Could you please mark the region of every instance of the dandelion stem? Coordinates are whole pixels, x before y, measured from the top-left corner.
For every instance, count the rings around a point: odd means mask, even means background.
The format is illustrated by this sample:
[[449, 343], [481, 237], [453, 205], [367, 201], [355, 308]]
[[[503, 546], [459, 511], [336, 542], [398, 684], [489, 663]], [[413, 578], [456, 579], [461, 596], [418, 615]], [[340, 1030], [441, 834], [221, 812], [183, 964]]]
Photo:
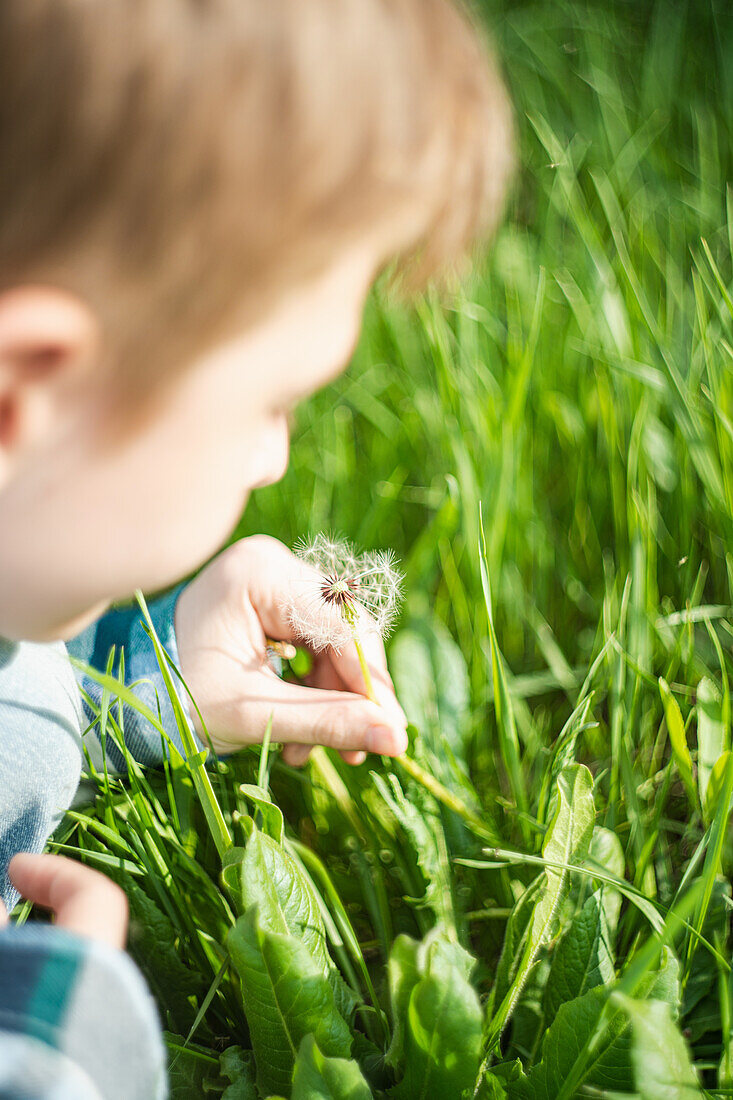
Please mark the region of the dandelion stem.
[[367, 698], [372, 702], [377, 703], [370, 670], [366, 660], [362, 645], [357, 633], [355, 631], [354, 640], [356, 649], [365, 686]]

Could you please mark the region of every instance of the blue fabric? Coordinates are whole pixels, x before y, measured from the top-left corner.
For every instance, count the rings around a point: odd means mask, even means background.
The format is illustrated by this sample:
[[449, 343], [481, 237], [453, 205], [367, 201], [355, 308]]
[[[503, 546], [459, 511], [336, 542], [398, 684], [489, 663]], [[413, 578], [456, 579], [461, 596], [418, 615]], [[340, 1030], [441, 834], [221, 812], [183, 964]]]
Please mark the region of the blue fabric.
[[[0, 1100], [161, 1100], [167, 1093], [164, 1050], [155, 1006], [137, 969], [125, 954], [67, 933], [51, 925], [9, 926], [0, 931]], [[0, 638], [0, 895], [9, 912], [19, 897], [6, 875], [9, 861], [17, 851], [40, 852], [75, 797], [83, 764], [82, 744], [86, 744], [93, 759], [99, 748], [94, 709], [81, 703], [79, 684], [97, 704], [103, 691], [92, 677], [74, 673], [64, 644], [13, 643]], [[68, 651], [100, 672], [106, 672], [109, 651], [125, 649], [125, 683], [137, 682], [133, 689], [160, 717], [174, 744], [183, 750], [152, 643], [143, 628], [138, 608], [112, 611], [69, 644]], [[157, 731], [130, 706], [123, 707], [125, 742], [133, 756], [142, 764], [159, 764], [168, 750]], [[173, 620], [179, 589], [148, 605], [155, 630], [174, 663], [179, 663]], [[112, 747], [113, 761], [123, 771], [124, 757]]]
[[6, 877], [8, 861], [19, 851], [40, 852], [70, 805], [78, 785], [82, 764], [80, 729], [82, 719], [78, 689], [63, 645], [42, 645], [24, 642], [18, 644], [0, 640], [0, 896], [9, 912], [19, 898]]

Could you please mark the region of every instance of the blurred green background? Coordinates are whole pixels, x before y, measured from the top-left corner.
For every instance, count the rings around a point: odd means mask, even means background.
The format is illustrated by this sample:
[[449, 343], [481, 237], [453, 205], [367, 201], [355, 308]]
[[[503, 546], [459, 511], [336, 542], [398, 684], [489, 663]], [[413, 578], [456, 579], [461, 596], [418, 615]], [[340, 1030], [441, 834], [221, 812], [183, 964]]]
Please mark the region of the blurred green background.
[[431, 612], [450, 629], [470, 664], [477, 723], [486, 719], [486, 625], [481, 606], [477, 551], [479, 501], [483, 502], [498, 633], [509, 666], [532, 705], [534, 725], [550, 735], [567, 691], [582, 679], [627, 578], [631, 577], [635, 657], [651, 671], [659, 617], [695, 604], [730, 605], [733, 432], [731, 277], [731, 124], [733, 120], [733, 17], [727, 1], [614, 3], [487, 3], [483, 5], [516, 107], [520, 168], [506, 220], [492, 249], [459, 293], [448, 295], [441, 308], [429, 298], [410, 311], [375, 294], [367, 308], [362, 342], [347, 375], [299, 410], [290, 470], [283, 484], [255, 494], [238, 533], [267, 531], [290, 543], [301, 533], [329, 528], [342, 532], [364, 546], [393, 546], [407, 569], [407, 617]]

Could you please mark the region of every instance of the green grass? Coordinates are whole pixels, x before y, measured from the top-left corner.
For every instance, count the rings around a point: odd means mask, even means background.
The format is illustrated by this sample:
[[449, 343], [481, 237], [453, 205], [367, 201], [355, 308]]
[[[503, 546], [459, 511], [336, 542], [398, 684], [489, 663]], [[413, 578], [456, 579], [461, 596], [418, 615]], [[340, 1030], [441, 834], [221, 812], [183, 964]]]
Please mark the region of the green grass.
[[[497, 842], [491, 853], [451, 814], [377, 760], [353, 771], [334, 762], [300, 773], [250, 752], [209, 772], [228, 829], [253, 866], [237, 851], [222, 886], [220, 857], [196, 793], [196, 770], [176, 760], [162, 775], [133, 773], [128, 790], [100, 778], [96, 808], [70, 819], [62, 842], [116, 874], [131, 894], [134, 951], [151, 983], [171, 1038], [178, 1095], [219, 1095], [234, 1080], [227, 1098], [267, 1096], [288, 1069], [263, 1070], [266, 1044], [253, 1026], [253, 956], [277, 949], [276, 933], [303, 940], [302, 917], [257, 894], [263, 865], [310, 882], [334, 963], [359, 1006], [349, 1027], [360, 1070], [322, 1057], [347, 1053], [337, 1025], [302, 1045], [292, 1096], [460, 1097], [465, 1082], [445, 1051], [461, 1051], [459, 1063], [485, 1067], [479, 1097], [695, 1096], [689, 1057], [709, 1095], [733, 1095], [729, 926], [732, 864], [728, 816], [732, 785], [729, 684], [733, 630], [733, 170], [733, 21], [724, 2], [574, 3], [486, 3], [516, 102], [522, 169], [511, 208], [489, 258], [442, 304], [429, 295], [411, 310], [376, 294], [368, 304], [362, 341], [349, 373], [299, 411], [290, 470], [283, 484], [255, 494], [238, 533], [268, 532], [289, 543], [306, 532], [334, 528], [363, 546], [394, 547], [407, 574], [407, 607], [389, 652], [397, 687], [413, 724], [413, 752], [481, 815]], [[229, 1051], [220, 1077], [220, 1051], [257, 1044], [260, 1093], [245, 1083], [249, 1056]], [[573, 951], [596, 977], [578, 985]], [[317, 1093], [304, 1080], [339, 1080]], [[419, 961], [411, 941], [429, 936]], [[445, 1030], [425, 1036], [434, 1017]]]

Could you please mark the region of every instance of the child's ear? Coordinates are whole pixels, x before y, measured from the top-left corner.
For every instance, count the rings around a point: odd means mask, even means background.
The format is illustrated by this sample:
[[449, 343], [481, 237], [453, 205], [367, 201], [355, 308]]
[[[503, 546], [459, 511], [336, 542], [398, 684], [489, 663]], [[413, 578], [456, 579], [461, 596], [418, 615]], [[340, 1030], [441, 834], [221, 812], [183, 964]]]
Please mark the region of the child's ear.
[[51, 428], [59, 411], [59, 401], [67, 395], [76, 378], [86, 372], [94, 361], [98, 337], [97, 325], [93, 313], [84, 302], [57, 288], [42, 286], [23, 286], [0, 292], [0, 478], [18, 455], [41, 440]]

